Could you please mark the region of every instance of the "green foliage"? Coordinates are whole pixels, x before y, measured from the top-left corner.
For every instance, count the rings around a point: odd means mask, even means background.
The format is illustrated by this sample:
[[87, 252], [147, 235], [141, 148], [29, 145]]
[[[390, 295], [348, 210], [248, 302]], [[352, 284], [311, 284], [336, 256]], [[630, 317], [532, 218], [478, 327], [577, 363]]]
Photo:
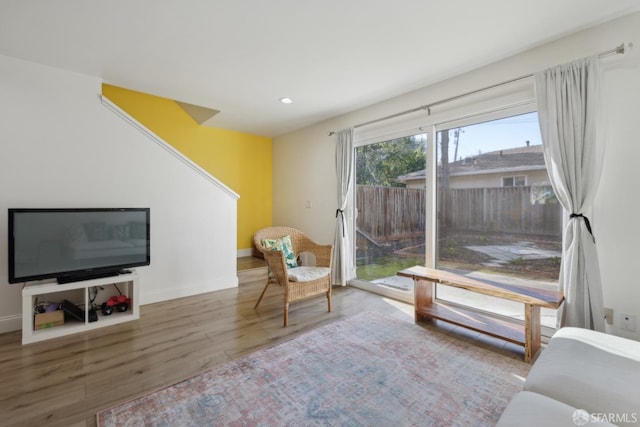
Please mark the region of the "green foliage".
[[398, 187], [403, 187], [404, 184], [396, 181], [396, 177], [412, 172], [426, 169], [426, 140], [421, 134], [377, 143], [356, 148], [356, 184], [361, 185], [372, 185]]
[[386, 277], [395, 276], [398, 271], [417, 265], [424, 265], [424, 259], [412, 258], [403, 258], [391, 256], [376, 259], [375, 263], [359, 266], [357, 266], [356, 274], [358, 279], [370, 281]]
[[523, 265], [526, 263], [525, 259], [521, 256], [519, 256], [515, 258], [510, 260], [509, 263], [515, 265], [519, 265], [517, 266]]
[[450, 246], [446, 247], [445, 251], [448, 256], [453, 257], [457, 254], [457, 248], [454, 246]]

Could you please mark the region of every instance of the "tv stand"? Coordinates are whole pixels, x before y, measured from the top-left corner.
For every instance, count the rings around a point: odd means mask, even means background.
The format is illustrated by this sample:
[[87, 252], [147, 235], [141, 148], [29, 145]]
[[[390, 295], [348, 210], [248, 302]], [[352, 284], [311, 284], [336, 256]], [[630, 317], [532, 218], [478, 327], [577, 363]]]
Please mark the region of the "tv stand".
[[[116, 276], [106, 277], [77, 281], [61, 284], [54, 282], [40, 284], [26, 285], [22, 291], [22, 345], [77, 333], [139, 319], [139, 284], [137, 274], [133, 272], [119, 276], [116, 271]], [[35, 330], [34, 307], [36, 303], [45, 301], [60, 302], [66, 299], [84, 308], [84, 320], [78, 320], [66, 319], [63, 325], [43, 329]], [[113, 295], [119, 295], [118, 290], [130, 299], [129, 308], [124, 312], [118, 312], [114, 310], [113, 314], [106, 316], [97, 310], [98, 320], [89, 319], [89, 309], [90, 299], [89, 290], [92, 286], [101, 288], [94, 303], [99, 305]]]

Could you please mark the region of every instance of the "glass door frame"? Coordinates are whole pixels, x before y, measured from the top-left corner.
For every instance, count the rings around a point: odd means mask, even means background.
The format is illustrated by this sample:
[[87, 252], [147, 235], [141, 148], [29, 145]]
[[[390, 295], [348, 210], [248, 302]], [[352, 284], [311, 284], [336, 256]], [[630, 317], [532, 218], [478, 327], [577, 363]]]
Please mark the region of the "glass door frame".
[[[455, 108], [422, 118], [417, 127], [415, 121], [403, 131], [397, 131], [373, 142], [371, 140], [354, 146], [354, 152], [357, 147], [394, 138], [422, 133], [427, 134], [426, 149], [426, 188], [425, 199], [426, 207], [425, 212], [427, 216], [425, 223], [425, 253], [424, 266], [434, 268], [436, 264], [437, 248], [437, 181], [437, 143], [436, 136], [438, 131], [485, 122], [537, 111], [535, 97], [525, 95], [506, 99], [499, 96], [494, 101], [484, 102], [473, 107], [467, 106], [459, 109]], [[373, 292], [388, 297], [413, 304], [413, 293], [402, 292], [393, 289], [380, 287], [370, 282], [355, 278], [349, 281], [349, 285]], [[352, 248], [355, 262], [356, 245], [355, 240], [355, 226], [357, 216], [354, 191], [352, 195], [353, 208], [353, 223]], [[555, 331], [543, 326], [543, 336], [549, 336]], [[437, 288], [434, 288], [434, 295], [437, 300]], [[490, 313], [498, 317], [503, 317], [497, 314]]]
[[[349, 285], [358, 288], [413, 305], [414, 301], [414, 292], [406, 292], [376, 284], [372, 282], [355, 277], [349, 281]], [[354, 144], [354, 162], [357, 148], [364, 146], [376, 144], [395, 139], [423, 134], [427, 135], [425, 151], [426, 161], [426, 172], [429, 177], [429, 141], [433, 132], [433, 126], [426, 126], [417, 128], [413, 127], [403, 131], [391, 133], [386, 135], [382, 138], [378, 138], [361, 143]], [[356, 270], [356, 227], [358, 214], [357, 210], [356, 195], [356, 186], [357, 178], [354, 173], [354, 190], [351, 195], [352, 199], [353, 213], [352, 224], [353, 224], [351, 236], [354, 270]], [[425, 198], [429, 198], [429, 189], [425, 179]], [[429, 250], [426, 244], [428, 231], [425, 229], [425, 252]], [[429, 204], [428, 201], [425, 211], [425, 215], [429, 216]], [[425, 228], [430, 226], [427, 218], [425, 222]]]
[[426, 243], [426, 255], [425, 266], [435, 269], [437, 252], [436, 245], [437, 237], [437, 169], [438, 159], [436, 158], [438, 150], [436, 136], [439, 131], [476, 124], [508, 117], [537, 111], [534, 101], [513, 107], [497, 108], [491, 111], [473, 115], [468, 114], [461, 117], [453, 117], [431, 124], [426, 131], [427, 135], [427, 183], [426, 194], [427, 206], [426, 211], [430, 216], [428, 220], [429, 225], [425, 231]]
[[[492, 111], [474, 115], [468, 115], [431, 124], [427, 132], [427, 181], [426, 196], [427, 206], [426, 211], [429, 216], [425, 232], [426, 243], [425, 256], [425, 267], [436, 268], [437, 249], [436, 244], [438, 236], [437, 217], [437, 177], [438, 151], [436, 135], [439, 131], [482, 123], [528, 113], [538, 112], [534, 101], [513, 107], [498, 108]], [[515, 319], [495, 313], [474, 308], [447, 300], [447, 305], [459, 305], [465, 309], [476, 310], [483, 314], [524, 324], [524, 321]], [[554, 333], [555, 329], [542, 325], [542, 337], [549, 337]], [[437, 291], [438, 286], [433, 284], [434, 301], [438, 301]]]

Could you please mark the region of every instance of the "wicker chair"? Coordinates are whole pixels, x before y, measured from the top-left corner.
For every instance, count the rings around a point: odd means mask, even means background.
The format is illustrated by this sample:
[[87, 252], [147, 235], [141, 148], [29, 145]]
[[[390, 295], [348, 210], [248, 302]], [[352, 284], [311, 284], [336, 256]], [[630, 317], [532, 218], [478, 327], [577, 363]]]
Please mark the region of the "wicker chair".
[[[270, 227], [259, 230], [254, 236], [254, 242], [256, 249], [262, 253], [270, 269], [270, 274], [266, 284], [254, 308], [257, 308], [270, 284], [278, 284], [284, 287], [284, 327], [288, 325], [288, 309], [291, 302], [326, 293], [329, 313], [331, 309], [331, 279], [330, 274], [333, 246], [317, 244], [299, 230], [288, 227]], [[288, 270], [283, 252], [269, 249], [263, 245], [263, 239], [277, 239], [290, 235], [293, 250], [296, 257], [305, 252], [313, 254], [316, 260], [316, 267], [325, 267], [322, 272], [315, 269], [316, 277], [306, 281], [294, 281], [302, 279], [294, 277], [302, 269], [313, 270], [308, 267]]]

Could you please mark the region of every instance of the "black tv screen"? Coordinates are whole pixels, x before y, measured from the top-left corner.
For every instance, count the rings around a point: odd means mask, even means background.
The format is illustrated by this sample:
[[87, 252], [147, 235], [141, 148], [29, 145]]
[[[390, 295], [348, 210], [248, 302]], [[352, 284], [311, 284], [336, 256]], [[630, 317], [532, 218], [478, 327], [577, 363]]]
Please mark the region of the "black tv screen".
[[123, 269], [150, 264], [150, 208], [112, 208], [102, 209], [92, 208], [90, 209], [8, 209], [8, 259], [9, 283], [15, 283], [55, 278], [59, 283], [118, 274]]

